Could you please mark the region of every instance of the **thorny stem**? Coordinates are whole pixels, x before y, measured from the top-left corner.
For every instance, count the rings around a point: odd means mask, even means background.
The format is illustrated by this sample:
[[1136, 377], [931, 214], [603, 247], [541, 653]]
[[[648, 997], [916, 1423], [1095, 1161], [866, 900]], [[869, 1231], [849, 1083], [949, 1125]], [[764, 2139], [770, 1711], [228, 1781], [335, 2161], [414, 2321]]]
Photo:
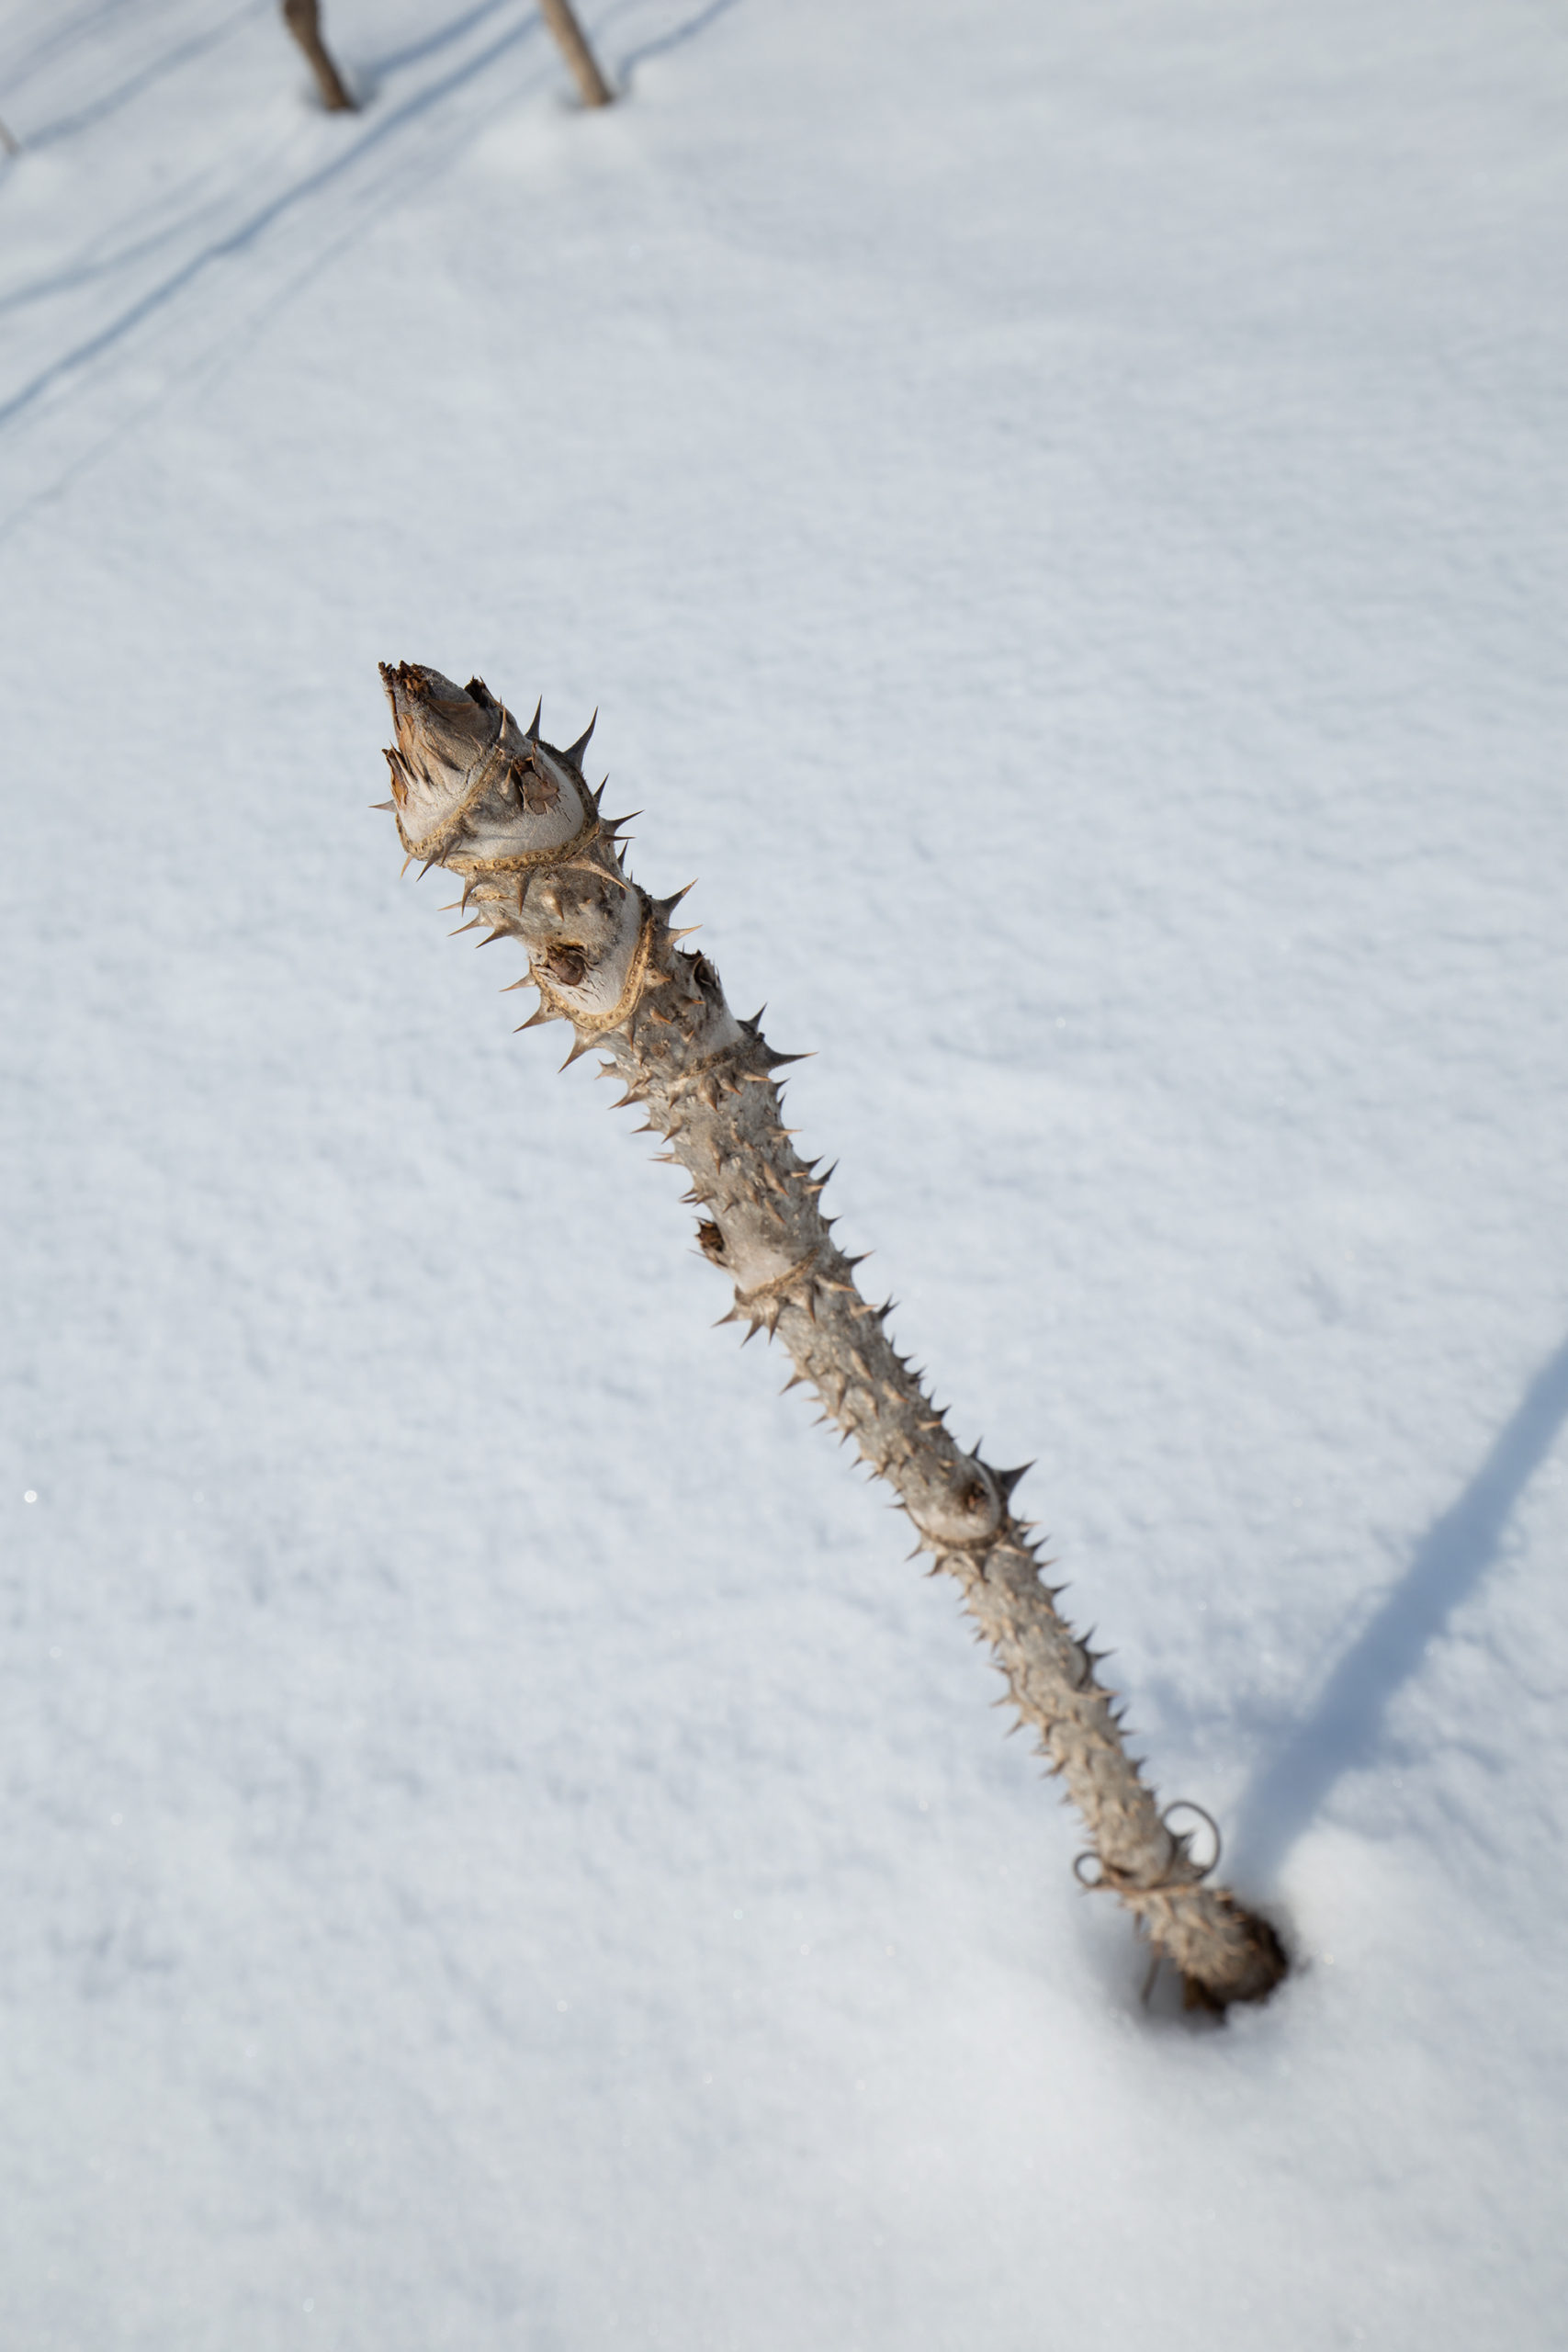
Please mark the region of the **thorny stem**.
[[409, 861], [443, 865], [463, 878], [463, 925], [523, 945], [540, 1005], [524, 1027], [564, 1021], [574, 1033], [568, 1063], [597, 1045], [672, 1159], [688, 1172], [702, 1250], [734, 1283], [733, 1319], [778, 1336], [829, 1420], [894, 1489], [933, 1566], [953, 1576], [1053, 1774], [1061, 1776], [1089, 1830], [1095, 1883], [1114, 1893], [1154, 1947], [1180, 1972], [1189, 2003], [1215, 2009], [1268, 1996], [1288, 1965], [1274, 1928], [1208, 1879], [1185, 1834], [1172, 1828], [1124, 1745], [1114, 1694], [1097, 1679], [1096, 1656], [1059, 1614], [1028, 1523], [1012, 1514], [1010, 1497], [1023, 1470], [1002, 1470], [963, 1450], [885, 1328], [890, 1309], [864, 1298], [818, 1204], [828, 1176], [799, 1158], [783, 1124], [775, 1070], [795, 1057], [771, 1049], [756, 1020], [737, 1020], [707, 957], [682, 950], [670, 921], [683, 892], [655, 900], [625, 876], [615, 820], [604, 816], [581, 766], [592, 729], [564, 752], [513, 718], [477, 678], [462, 689], [433, 670], [407, 664], [380, 671], [396, 722], [391, 808]]

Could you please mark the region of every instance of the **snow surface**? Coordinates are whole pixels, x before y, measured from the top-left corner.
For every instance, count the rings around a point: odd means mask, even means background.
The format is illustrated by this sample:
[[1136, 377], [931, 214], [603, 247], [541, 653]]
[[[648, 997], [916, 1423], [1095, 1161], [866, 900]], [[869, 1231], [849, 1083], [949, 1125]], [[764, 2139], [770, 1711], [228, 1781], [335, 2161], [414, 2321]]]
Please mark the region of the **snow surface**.
[[[10, 0], [0, 16], [0, 110], [26, 151], [0, 172], [6, 956], [0, 2333], [4, 2351], [969, 2352], [1544, 2347], [1563, 2343], [1563, 1557], [1568, 1519], [1563, 667], [1568, 26], [1540, 0], [595, 0], [584, 16], [627, 101], [588, 118], [522, 0], [330, 0], [325, 22], [367, 111], [324, 118], [266, 0]], [[955, 1608], [759, 1345], [739, 1358], [668, 1170], [521, 1016], [400, 863], [384, 817], [378, 656], [468, 670], [603, 752], [649, 883], [684, 883], [735, 1002], [797, 1051], [791, 1123], [843, 1168], [831, 1196], [967, 1437], [1022, 1461], [1078, 1615], [1111, 1645], [1159, 1785], [1221, 1815], [1236, 1879], [1288, 1924], [1299, 1969], [1280, 1999], [1217, 2030], [1137, 2006], [1143, 1960], [1120, 1918], [1072, 1889], [1075, 1827], [986, 1702], [998, 1689]]]

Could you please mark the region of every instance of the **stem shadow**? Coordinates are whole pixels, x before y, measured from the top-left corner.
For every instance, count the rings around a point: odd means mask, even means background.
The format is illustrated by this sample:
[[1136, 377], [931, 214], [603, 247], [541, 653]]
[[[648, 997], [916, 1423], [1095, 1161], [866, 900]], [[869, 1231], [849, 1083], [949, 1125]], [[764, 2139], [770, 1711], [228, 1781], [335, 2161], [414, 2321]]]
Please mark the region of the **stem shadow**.
[[255, 243], [274, 224], [357, 168], [409, 124], [496, 64], [508, 51], [536, 35], [540, 20], [527, 17], [501, 34], [486, 49], [389, 110], [367, 121], [358, 117], [340, 119], [352, 130], [352, 141], [342, 153], [311, 170], [266, 201], [236, 225], [201, 246], [159, 282], [139, 295], [114, 317], [44, 366], [0, 404], [0, 430], [10, 424], [56, 385], [109, 352], [143, 322], [161, 311], [213, 266]]
[[215, 26], [171, 45], [107, 91], [25, 134], [22, 144], [31, 153], [75, 137], [118, 112], [162, 81], [226, 42], [235, 31], [257, 13], [254, 0], [251, 4], [232, 13]]
[[1314, 1704], [1249, 1785], [1242, 1799], [1233, 1849], [1237, 1874], [1255, 1881], [1273, 1875], [1344, 1772], [1374, 1758], [1389, 1702], [1420, 1666], [1429, 1645], [1492, 1564], [1513, 1510], [1568, 1418], [1568, 1346], [1567, 1340], [1536, 1374], [1472, 1481], [1420, 1539], [1408, 1568], [1383, 1604], [1333, 1669]]
[[708, 0], [708, 4], [666, 33], [650, 39], [620, 58], [616, 68], [617, 81], [624, 86], [628, 84], [637, 66], [653, 57], [684, 45], [701, 34], [709, 25], [737, 4], [737, 0]]

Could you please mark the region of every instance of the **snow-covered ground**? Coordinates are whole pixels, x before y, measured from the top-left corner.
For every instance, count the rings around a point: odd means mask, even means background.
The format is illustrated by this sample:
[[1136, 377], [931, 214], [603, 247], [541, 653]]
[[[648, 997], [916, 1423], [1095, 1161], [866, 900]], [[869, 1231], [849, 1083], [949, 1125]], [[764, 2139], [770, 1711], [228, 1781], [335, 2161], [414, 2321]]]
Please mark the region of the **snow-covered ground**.
[[[626, 102], [586, 118], [525, 0], [329, 0], [326, 25], [367, 110], [325, 119], [268, 0], [9, 0], [0, 14], [0, 111], [26, 151], [0, 169], [0, 563], [4, 572], [5, 1313], [0, 1696], [0, 2345], [6, 2352], [1542, 2352], [1562, 2343], [1568, 1324], [1564, 721], [1568, 25], [1529, 0], [595, 0], [583, 14]], [[400, 861], [385, 818], [378, 656], [471, 670], [570, 737], [590, 714], [647, 882], [683, 884], [734, 1001], [807, 1061], [789, 1097], [805, 1149], [843, 1156], [835, 1201], [967, 1437], [1021, 1461], [1081, 1623], [1112, 1645], [1159, 1787], [1221, 1815], [1235, 1880], [1287, 1924], [1300, 1966], [1280, 1999], [1216, 2030], [1138, 2007], [1142, 1961], [1121, 1920], [1072, 1888], [1075, 1827], [986, 1702], [998, 1689], [955, 1608], [759, 1345], [739, 1357], [670, 1170], [522, 1016]]]

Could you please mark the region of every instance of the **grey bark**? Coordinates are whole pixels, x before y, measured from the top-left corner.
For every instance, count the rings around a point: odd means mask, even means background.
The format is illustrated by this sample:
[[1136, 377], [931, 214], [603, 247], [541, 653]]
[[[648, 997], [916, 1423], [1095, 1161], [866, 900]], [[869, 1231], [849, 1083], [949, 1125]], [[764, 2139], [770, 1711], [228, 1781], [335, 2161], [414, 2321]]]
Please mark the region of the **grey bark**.
[[1179, 1969], [1190, 2002], [1215, 2008], [1268, 1996], [1287, 1966], [1274, 1928], [1206, 1878], [1186, 1835], [1171, 1827], [1122, 1740], [1113, 1693], [1097, 1679], [1095, 1656], [1059, 1613], [1030, 1528], [1010, 1507], [1021, 1469], [1003, 1470], [962, 1449], [885, 1327], [890, 1306], [865, 1300], [818, 1204], [827, 1178], [794, 1152], [773, 1073], [794, 1057], [771, 1049], [757, 1021], [738, 1020], [706, 956], [683, 951], [671, 920], [683, 893], [656, 900], [625, 875], [615, 820], [604, 817], [581, 764], [593, 727], [566, 752], [541, 740], [538, 711], [525, 728], [475, 679], [464, 689], [430, 669], [408, 664], [380, 671], [395, 719], [391, 808], [408, 861], [443, 865], [463, 878], [464, 925], [524, 947], [540, 1004], [523, 1028], [560, 1021], [573, 1033], [568, 1063], [596, 1046], [689, 1178], [702, 1250], [734, 1284], [732, 1318], [777, 1335], [831, 1422], [894, 1490], [934, 1569], [950, 1573], [1006, 1679], [1010, 1700], [1084, 1818], [1095, 1883], [1118, 1896], [1159, 1955]]
[[611, 104], [614, 95], [600, 69], [569, 0], [539, 0], [541, 10], [576, 80], [584, 107], [593, 107]]
[[356, 110], [355, 102], [344, 84], [323, 41], [320, 26], [318, 0], [283, 0], [282, 12], [286, 24], [308, 59], [315, 75], [323, 107], [330, 111]]

